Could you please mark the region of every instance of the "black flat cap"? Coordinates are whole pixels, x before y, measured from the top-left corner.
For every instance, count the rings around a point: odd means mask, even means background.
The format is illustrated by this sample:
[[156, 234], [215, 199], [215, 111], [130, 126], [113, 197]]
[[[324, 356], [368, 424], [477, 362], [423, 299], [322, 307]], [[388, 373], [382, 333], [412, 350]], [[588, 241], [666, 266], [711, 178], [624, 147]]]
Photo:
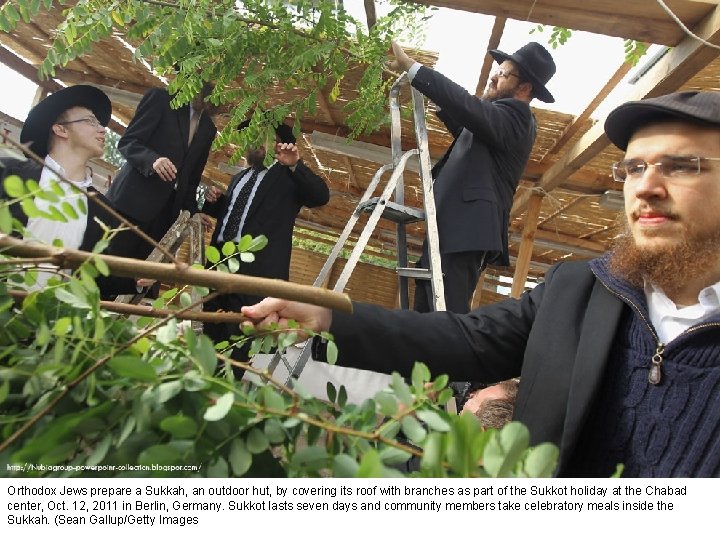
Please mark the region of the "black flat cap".
[[720, 92], [700, 92], [695, 91], [675, 93], [648, 99], [628, 102], [616, 108], [608, 115], [604, 126], [605, 132], [611, 142], [621, 149], [626, 150], [630, 139], [637, 130], [651, 124], [671, 120], [682, 120], [706, 126], [717, 126], [720, 130]]

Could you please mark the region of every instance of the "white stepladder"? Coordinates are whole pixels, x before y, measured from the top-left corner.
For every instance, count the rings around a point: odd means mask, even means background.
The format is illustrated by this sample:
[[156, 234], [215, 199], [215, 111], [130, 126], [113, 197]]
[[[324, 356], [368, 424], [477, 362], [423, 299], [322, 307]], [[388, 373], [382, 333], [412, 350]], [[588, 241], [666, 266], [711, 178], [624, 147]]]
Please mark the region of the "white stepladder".
[[[343, 230], [313, 285], [321, 286], [326, 280], [334, 264], [362, 213], [370, 213], [369, 218], [332, 290], [340, 292], [344, 290], [380, 218], [391, 220], [397, 224], [397, 269], [399, 284], [400, 307], [407, 310], [409, 306], [409, 296], [408, 287], [410, 278], [431, 280], [435, 311], [445, 310], [445, 300], [440, 258], [436, 213], [425, 115], [424, 98], [420, 92], [411, 87], [417, 148], [403, 152], [401, 145], [401, 123], [399, 97], [401, 86], [408, 81], [405, 73], [395, 81], [390, 91], [391, 137], [392, 163], [383, 166], [377, 171]], [[429, 269], [414, 268], [408, 267], [406, 228], [407, 224], [424, 220], [426, 223], [426, 237], [429, 259]], [[418, 155], [424, 210], [404, 205], [404, 193], [403, 172], [409, 158]], [[300, 376], [311, 354], [311, 344], [307, 341], [296, 361], [292, 365], [283, 351], [277, 351], [266, 369], [272, 374], [282, 360], [289, 374], [286, 383], [291, 385], [292, 379]], [[383, 175], [387, 171], [393, 172], [379, 197], [372, 197]]]

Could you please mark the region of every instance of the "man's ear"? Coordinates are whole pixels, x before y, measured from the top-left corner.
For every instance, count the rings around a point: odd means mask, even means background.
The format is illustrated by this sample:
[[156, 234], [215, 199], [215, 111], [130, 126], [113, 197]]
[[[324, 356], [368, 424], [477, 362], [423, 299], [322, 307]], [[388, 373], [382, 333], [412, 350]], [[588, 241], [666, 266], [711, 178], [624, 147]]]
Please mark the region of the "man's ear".
[[60, 124], [53, 124], [51, 128], [52, 134], [58, 137], [65, 138], [67, 138], [67, 132], [66, 127]]
[[529, 102], [531, 101], [533, 97], [532, 92], [533, 94], [533, 88], [531, 82], [523, 82], [517, 86], [514, 98]]

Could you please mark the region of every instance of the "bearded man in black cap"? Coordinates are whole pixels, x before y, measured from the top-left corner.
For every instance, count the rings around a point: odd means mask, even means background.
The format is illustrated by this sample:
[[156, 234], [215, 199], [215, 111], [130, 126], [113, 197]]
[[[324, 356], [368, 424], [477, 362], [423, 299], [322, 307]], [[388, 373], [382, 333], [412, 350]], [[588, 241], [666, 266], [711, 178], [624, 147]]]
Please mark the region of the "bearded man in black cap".
[[[45, 160], [44, 168], [30, 160], [23, 165], [11, 164], [7, 172], [38, 180], [41, 189], [50, 190], [52, 182], [56, 181], [63, 192], [62, 203], [68, 203], [77, 216], [73, 217], [64, 212], [68, 221], [62, 222], [41, 217], [30, 217], [26, 223], [25, 239], [50, 244], [59, 240], [64, 247], [91, 251], [104, 233], [95, 218], [112, 228], [118, 227], [118, 220], [94, 201], [104, 200], [101, 194], [92, 188], [92, 171], [88, 163], [92, 158], [101, 157], [104, 152], [105, 128], [110, 120], [112, 109], [111, 102], [105, 93], [91, 85], [77, 85], [59, 90], [47, 97], [30, 110], [21, 132], [20, 141]], [[97, 282], [104, 296], [136, 291], [135, 281], [128, 278], [100, 277]], [[33, 202], [41, 211], [47, 211], [53, 203], [37, 196]], [[81, 191], [58, 180], [58, 173], [65, 177], [77, 188], [96, 193], [90, 199]], [[38, 277], [38, 284], [43, 284], [51, 275], [47, 272], [41, 272]], [[19, 219], [25, 223], [24, 216]]]
[[[547, 49], [536, 43], [529, 43], [511, 55], [498, 50], [488, 52], [500, 66], [493, 74], [482, 98], [478, 98], [441, 74], [412, 60], [397, 43], [393, 43], [395, 67], [407, 71], [412, 85], [436, 104], [439, 116], [456, 139], [433, 169], [434, 187], [446, 306], [447, 310], [459, 313], [467, 313], [481, 272], [490, 263], [509, 265], [508, 242], [509, 215], [514, 194], [529, 157], [536, 135], [536, 123], [529, 105], [533, 97], [549, 103], [555, 101], [545, 86], [557, 69]], [[414, 310], [426, 312], [435, 309], [429, 280], [416, 280]], [[428, 269], [427, 242], [417, 266]]]
[[[268, 240], [267, 246], [255, 254], [255, 260], [250, 263], [241, 263], [240, 272], [247, 275], [288, 280], [292, 247], [292, 237], [295, 220], [302, 206], [311, 208], [325, 205], [329, 200], [329, 189], [324, 180], [303, 163], [291, 127], [281, 123], [276, 129], [275, 160], [267, 169], [264, 164], [267, 143], [248, 150], [246, 157], [248, 167], [232, 177], [226, 194], [219, 195], [211, 191], [202, 211], [218, 219], [210, 242], [220, 250], [225, 242], [236, 242], [244, 235], [265, 235]], [[242, 306], [257, 303], [261, 297], [251, 295], [225, 294], [203, 306], [206, 311], [239, 311]], [[225, 341], [238, 334], [237, 325], [205, 323], [205, 332], [216, 342]], [[235, 350], [232, 354], [233, 358], [246, 360], [246, 348]], [[245, 122], [238, 129], [245, 128], [249, 124]]]
[[[720, 261], [720, 92], [684, 92], [626, 103], [609, 114], [604, 129], [611, 142], [625, 151], [625, 158], [612, 166], [613, 177], [624, 184], [626, 231], [608, 255], [589, 261], [564, 262], [552, 267], [541, 284], [519, 297], [476, 309], [469, 313], [394, 311], [354, 302], [352, 314], [272, 298], [242, 310], [247, 317], [283, 324], [293, 318], [303, 328], [332, 332], [339, 351], [338, 364], [409, 376], [414, 362], [425, 361], [435, 376], [445, 372], [457, 380], [497, 381], [522, 375], [513, 417], [529, 427], [532, 445], [550, 441], [560, 447], [557, 475], [608, 477], [623, 463], [625, 476], [654, 477], [720, 477]], [[314, 358], [323, 359], [323, 344], [315, 341]]]

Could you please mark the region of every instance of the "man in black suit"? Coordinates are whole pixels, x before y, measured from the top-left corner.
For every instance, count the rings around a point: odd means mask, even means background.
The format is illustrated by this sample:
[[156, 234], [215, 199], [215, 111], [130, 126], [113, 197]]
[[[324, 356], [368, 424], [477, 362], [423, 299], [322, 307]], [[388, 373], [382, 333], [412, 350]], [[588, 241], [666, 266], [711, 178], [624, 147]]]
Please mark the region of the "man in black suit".
[[[247, 275], [288, 280], [292, 247], [292, 236], [295, 220], [301, 208], [322, 206], [329, 201], [329, 189], [324, 180], [302, 162], [291, 127], [282, 124], [276, 128], [275, 160], [268, 169], [264, 167], [266, 148], [262, 146], [249, 150], [245, 157], [249, 166], [232, 178], [226, 193], [215, 198], [215, 192], [210, 195], [211, 202], [206, 202], [202, 211], [218, 219], [211, 241], [220, 251], [224, 242], [236, 242], [244, 235], [265, 235], [268, 240], [267, 246], [256, 254], [253, 263], [241, 263], [240, 271]], [[209, 311], [239, 311], [242, 306], [257, 303], [262, 297], [252, 295], [226, 294], [206, 304], [204, 310]], [[205, 323], [205, 332], [217, 343], [238, 334], [236, 324], [213, 324]], [[233, 358], [244, 360], [246, 356], [247, 346], [233, 351]]]
[[[508, 225], [513, 196], [530, 154], [536, 135], [536, 123], [529, 104], [534, 97], [546, 102], [554, 102], [553, 98], [545, 86], [555, 72], [555, 65], [548, 51], [538, 43], [529, 43], [510, 55], [495, 49], [488, 52], [500, 65], [493, 75], [482, 98], [478, 98], [437, 72], [412, 60], [397, 43], [393, 43], [396, 66], [407, 72], [413, 86], [439, 106], [438, 114], [455, 138], [447, 152], [433, 169], [434, 187], [440, 248], [447, 310], [460, 313], [467, 313], [481, 272], [489, 262], [508, 266]], [[433, 311], [431, 285], [427, 280], [416, 280], [415, 307], [419, 311]], [[418, 266], [428, 268], [427, 243]]]
[[[95, 201], [104, 199], [92, 186], [92, 171], [88, 164], [90, 159], [102, 156], [104, 151], [105, 127], [110, 120], [112, 109], [111, 102], [103, 91], [88, 85], [77, 85], [59, 90], [47, 97], [30, 110], [22, 128], [20, 140], [45, 161], [44, 167], [31, 160], [25, 161], [15, 158], [3, 160], [1, 178], [14, 174], [24, 179], [36, 179], [43, 190], [50, 190], [54, 181], [63, 192], [60, 203], [54, 203], [40, 197], [34, 199], [35, 206], [42, 211], [48, 211], [51, 206], [63, 204], [65, 222], [34, 216], [28, 219], [17, 205], [13, 205], [13, 216], [26, 226], [25, 240], [50, 244], [59, 239], [64, 247], [91, 251], [104, 233], [97, 220], [112, 228], [118, 227], [118, 221]], [[136, 291], [135, 281], [128, 278], [111, 278], [98, 278], [98, 286], [104, 296]], [[58, 172], [78, 188], [94, 192], [92, 197], [58, 180]], [[37, 282], [42, 285], [51, 276], [50, 272], [41, 272]], [[71, 212], [65, 210], [68, 204], [73, 208]], [[109, 253], [116, 254], [110, 248]]]
[[[113, 181], [107, 195], [117, 210], [155, 240], [160, 240], [177, 218], [182, 210], [188, 210], [193, 215], [197, 210], [196, 193], [217, 129], [210, 116], [210, 105], [206, 100], [214, 88], [211, 83], [205, 83], [201, 92], [190, 104], [173, 110], [170, 104], [173, 98], [165, 89], [153, 88], [144, 95], [125, 133], [118, 143], [118, 149], [127, 160]], [[132, 232], [127, 231], [118, 236], [118, 253], [124, 256], [145, 259], [154, 248]]]

